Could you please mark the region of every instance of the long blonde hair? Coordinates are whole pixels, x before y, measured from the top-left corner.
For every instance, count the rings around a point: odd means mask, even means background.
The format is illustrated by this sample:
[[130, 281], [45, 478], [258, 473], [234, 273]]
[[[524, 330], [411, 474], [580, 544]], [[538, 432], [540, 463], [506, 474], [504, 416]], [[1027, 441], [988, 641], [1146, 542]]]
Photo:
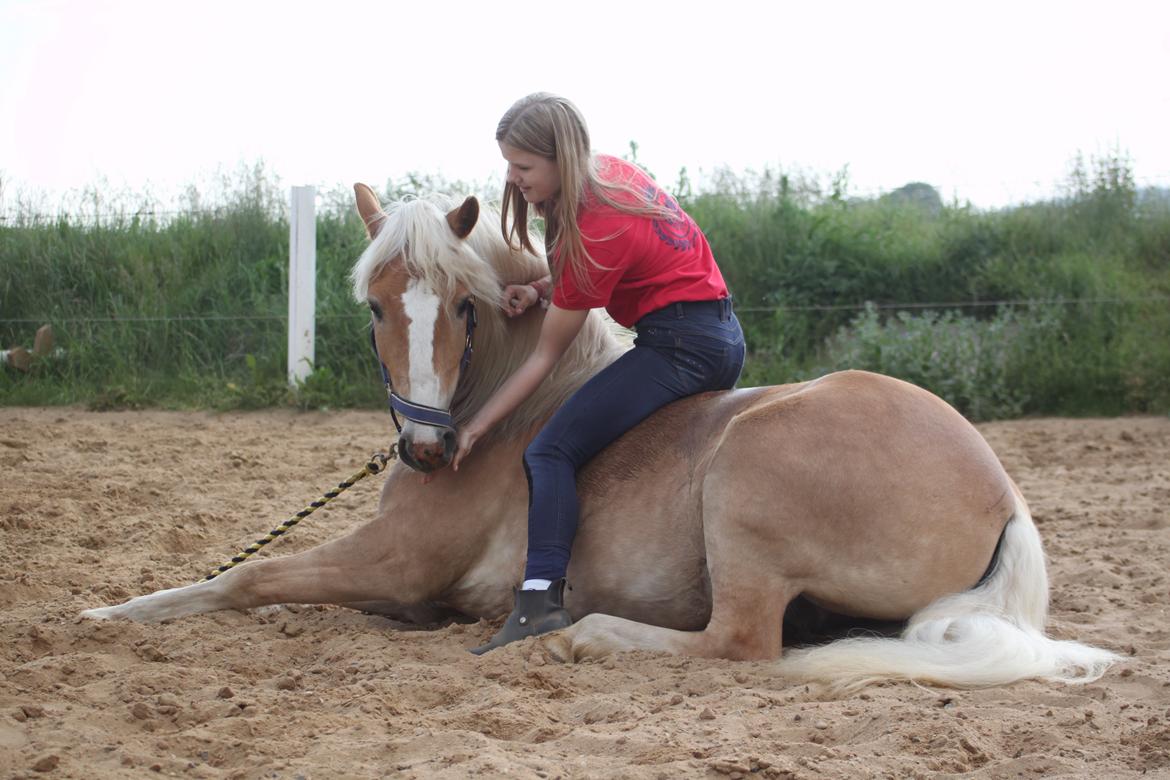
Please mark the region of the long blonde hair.
[[[677, 219], [679, 215], [628, 181], [602, 180], [597, 158], [591, 151], [588, 129], [583, 115], [571, 101], [553, 94], [541, 92], [524, 97], [511, 106], [498, 123], [496, 141], [556, 162], [560, 180], [560, 192], [551, 203], [537, 204], [536, 211], [545, 221], [545, 247], [555, 283], [568, 266], [578, 286], [588, 292], [593, 292], [586, 265], [601, 267], [586, 250], [577, 219], [579, 208], [589, 197], [627, 214], [669, 220]], [[501, 231], [510, 246], [515, 238], [524, 249], [533, 251], [528, 229], [528, 204], [516, 184], [506, 181], [501, 203]], [[587, 237], [591, 240], [605, 240], [611, 237]]]

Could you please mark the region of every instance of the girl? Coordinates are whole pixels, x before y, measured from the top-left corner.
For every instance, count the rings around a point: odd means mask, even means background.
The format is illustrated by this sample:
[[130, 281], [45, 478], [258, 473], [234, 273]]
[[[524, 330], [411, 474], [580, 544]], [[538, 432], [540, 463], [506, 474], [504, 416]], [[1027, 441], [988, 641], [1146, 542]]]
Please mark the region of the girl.
[[529, 205], [545, 220], [545, 242], [551, 275], [526, 285], [510, 285], [504, 290], [506, 312], [515, 317], [539, 302], [548, 306], [536, 349], [459, 433], [454, 468], [471, 452], [476, 441], [521, 404], [547, 376], [582, 327], [590, 309], [604, 306], [615, 321], [638, 332], [633, 348], [582, 386], [546, 424], [525, 452], [523, 461], [530, 491], [526, 576], [509, 618], [488, 644], [472, 651], [479, 654], [516, 640], [569, 626], [572, 620], [563, 605], [564, 580], [578, 519], [576, 473], [592, 456], [660, 407], [687, 395], [733, 387], [743, 366], [744, 342], [725, 284], [705, 238], [692, 219], [638, 167], [614, 157], [592, 154], [585, 120], [572, 102], [546, 92], [522, 98], [503, 115], [495, 136], [508, 167], [501, 212], [504, 237], [532, 251], [528, 230]]

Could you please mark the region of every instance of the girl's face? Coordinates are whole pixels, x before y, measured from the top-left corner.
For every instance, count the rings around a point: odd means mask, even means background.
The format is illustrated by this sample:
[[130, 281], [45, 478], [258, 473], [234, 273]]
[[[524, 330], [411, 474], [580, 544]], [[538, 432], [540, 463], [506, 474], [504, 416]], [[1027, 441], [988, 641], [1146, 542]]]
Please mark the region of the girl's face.
[[559, 171], [555, 161], [536, 154], [520, 150], [503, 142], [499, 142], [502, 155], [508, 163], [506, 181], [518, 187], [528, 204], [541, 204], [551, 200], [559, 194], [561, 186]]

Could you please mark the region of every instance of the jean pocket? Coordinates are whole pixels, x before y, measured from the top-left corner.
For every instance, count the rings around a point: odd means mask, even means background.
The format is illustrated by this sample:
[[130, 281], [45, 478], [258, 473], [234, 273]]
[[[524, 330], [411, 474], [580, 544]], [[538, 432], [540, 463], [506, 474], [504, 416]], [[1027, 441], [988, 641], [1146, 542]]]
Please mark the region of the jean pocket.
[[739, 344], [729, 348], [724, 367], [724, 373], [718, 387], [712, 389], [731, 389], [736, 385], [742, 373], [746, 356], [746, 344], [741, 340]]
[[711, 338], [687, 338], [679, 337], [670, 352], [671, 358], [679, 379], [688, 393], [696, 393], [720, 388], [723, 379], [727, 373], [727, 365], [733, 355], [739, 348]]

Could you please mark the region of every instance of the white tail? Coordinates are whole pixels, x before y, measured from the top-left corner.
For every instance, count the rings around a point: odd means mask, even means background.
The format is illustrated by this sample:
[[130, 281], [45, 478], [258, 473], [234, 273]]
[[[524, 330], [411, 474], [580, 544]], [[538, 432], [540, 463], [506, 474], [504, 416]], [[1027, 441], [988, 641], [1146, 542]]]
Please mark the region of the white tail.
[[822, 646], [788, 651], [780, 662], [781, 673], [798, 679], [827, 683], [835, 692], [847, 692], [884, 679], [905, 679], [963, 688], [1003, 685], [1031, 677], [1070, 683], [1089, 683], [1101, 677], [1111, 664], [1121, 659], [1116, 654], [1073, 641], [1054, 640], [1044, 635], [1048, 598], [1048, 582], [1041, 540], [1024, 501], [1017, 497], [1017, 509], [1006, 528], [998, 562], [991, 576], [977, 588], [939, 599], [912, 616], [900, 638], [850, 638]]

